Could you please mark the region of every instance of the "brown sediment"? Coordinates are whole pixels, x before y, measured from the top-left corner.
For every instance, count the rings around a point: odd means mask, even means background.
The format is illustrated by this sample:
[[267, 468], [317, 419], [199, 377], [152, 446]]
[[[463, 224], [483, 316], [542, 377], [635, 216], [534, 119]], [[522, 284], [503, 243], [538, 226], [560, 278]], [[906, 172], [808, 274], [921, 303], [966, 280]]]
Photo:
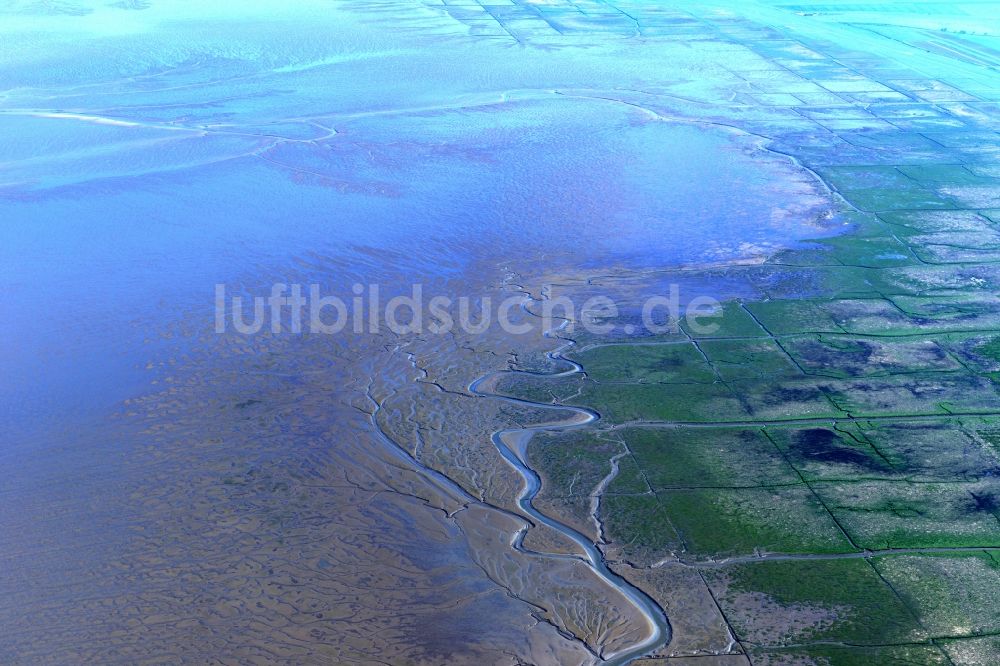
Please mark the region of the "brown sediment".
[[[214, 653], [261, 663], [326, 660], [342, 663], [590, 663], [642, 640], [648, 628], [632, 604], [591, 570], [576, 543], [550, 527], [525, 518], [516, 503], [523, 481], [502, 459], [489, 438], [498, 430], [533, 423], [557, 423], [551, 410], [479, 397], [465, 390], [477, 374], [506, 367], [510, 345], [499, 330], [467, 340], [454, 336], [403, 339], [395, 336], [204, 336], [211, 349], [176, 360], [156, 391], [130, 401], [121, 409], [120, 436], [139, 443], [124, 459], [124, 545], [107, 570], [91, 572], [107, 591], [75, 602], [60, 641], [44, 641], [37, 612], [9, 624], [16, 654], [39, 661], [187, 660]], [[551, 340], [519, 340], [519, 349], [544, 354]], [[187, 641], [176, 641], [178, 627], [184, 627]]]
[[[18, 627], [19, 654], [50, 658], [109, 659], [123, 654], [180, 659], [215, 651], [261, 661], [334, 659], [341, 663], [367, 663], [374, 658], [418, 663], [588, 663], [647, 644], [650, 618], [587, 562], [586, 550], [564, 532], [526, 516], [518, 500], [525, 481], [503, 458], [492, 441], [494, 433], [543, 426], [555, 428], [586, 424], [582, 410], [487, 398], [468, 389], [475, 379], [486, 376], [477, 393], [493, 393], [494, 373], [530, 359], [547, 372], [566, 368], [550, 353], [561, 345], [541, 333], [512, 337], [494, 325], [483, 334], [434, 336], [204, 336], [206, 351], [175, 363], [164, 389], [134, 400], [123, 410], [122, 428], [143, 445], [128, 455], [130, 514], [128, 542], [111, 576], [142, 595], [143, 604], [131, 593], [80, 603], [77, 612], [88, 617], [107, 616], [117, 629], [115, 640], [96, 627], [60, 644], [75, 652], [47, 652], [30, 627]], [[602, 494], [598, 488], [567, 514], [555, 500], [542, 498], [535, 507], [593, 542], [602, 538], [593, 507]], [[568, 279], [557, 290], [636, 298], [635, 285], [646, 274]], [[501, 298], [539, 288], [548, 278], [524, 277], [531, 290], [516, 285], [513, 275], [497, 274], [494, 286], [470, 279], [462, 287]], [[670, 614], [673, 592], [611, 561], [611, 570], [654, 595]], [[173, 640], [177, 626], [189, 627], [192, 640], [182, 648]], [[485, 630], [474, 619], [492, 618]], [[713, 277], [697, 273], [695, 285]], [[531, 304], [519, 316], [531, 319]]]
[[[537, 334], [513, 338], [495, 326], [481, 335], [415, 336], [224, 336], [202, 335], [192, 353], [171, 363], [157, 388], [122, 408], [121, 438], [139, 443], [125, 454], [121, 495], [127, 498], [121, 549], [102, 571], [88, 569], [69, 613], [36, 613], [10, 621], [13, 654], [38, 661], [195, 660], [214, 653], [267, 664], [300, 661], [442, 663], [585, 663], [652, 647], [649, 614], [629, 599], [629, 587], [609, 578], [626, 570], [611, 561], [608, 576], [569, 533], [526, 515], [520, 496], [526, 480], [498, 451], [493, 435], [586, 424], [584, 411], [485, 397], [468, 390], [474, 379], [531, 360], [544, 372], [561, 367], [547, 356], [558, 344]], [[602, 540], [601, 525], [594, 525], [599, 488], [567, 519], [547, 499], [535, 507], [591, 542]], [[613, 276], [569, 281], [575, 294], [615, 287], [619, 295], [633, 293], [632, 275], [618, 270]], [[521, 290], [492, 267], [480, 273], [497, 278], [492, 285], [473, 277], [460, 281], [462, 291], [504, 297]], [[535, 275], [523, 279], [537, 294], [548, 279]], [[66, 632], [47, 642], [56, 623]], [[715, 280], [701, 271], [692, 280]], [[332, 264], [319, 260], [319, 273]]]

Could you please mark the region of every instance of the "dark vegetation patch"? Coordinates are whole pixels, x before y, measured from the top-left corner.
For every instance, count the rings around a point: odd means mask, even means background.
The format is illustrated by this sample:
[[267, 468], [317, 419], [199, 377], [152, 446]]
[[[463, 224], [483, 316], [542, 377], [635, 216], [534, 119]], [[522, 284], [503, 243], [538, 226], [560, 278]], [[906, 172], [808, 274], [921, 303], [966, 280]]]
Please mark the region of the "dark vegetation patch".
[[792, 436], [789, 454], [795, 458], [833, 464], [854, 465], [875, 472], [886, 472], [891, 470], [885, 461], [875, 455], [873, 449], [868, 445], [859, 443], [827, 428], [812, 428], [795, 432]]

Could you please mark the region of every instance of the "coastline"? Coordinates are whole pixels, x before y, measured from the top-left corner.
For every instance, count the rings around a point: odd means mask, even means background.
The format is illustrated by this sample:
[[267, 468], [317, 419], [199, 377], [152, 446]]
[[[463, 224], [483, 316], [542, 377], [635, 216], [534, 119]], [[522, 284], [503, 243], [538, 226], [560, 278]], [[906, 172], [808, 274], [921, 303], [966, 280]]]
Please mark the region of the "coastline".
[[[942, 49], [963, 37], [899, 28], [893, 40], [871, 34], [850, 50], [856, 26], [754, 7], [747, 18], [693, 9], [645, 34], [637, 18], [612, 40], [617, 18], [575, 26], [559, 13], [527, 8], [538, 34], [500, 13], [467, 30], [463, 9], [386, 7], [281, 9], [309, 37], [293, 48], [265, 26], [229, 39], [246, 18], [218, 11], [192, 46], [180, 23], [126, 23], [122, 35], [78, 36], [70, 15], [44, 19], [77, 39], [50, 53], [25, 48], [0, 114], [8, 133], [0, 212], [14, 221], [3, 244], [4, 290], [16, 335], [3, 357], [12, 368], [3, 395], [12, 408], [2, 529], [11, 536], [0, 593], [0, 659], [19, 662], [200, 660], [215, 654], [255, 663], [392, 661], [419, 664], [679, 664], [706, 657], [733, 666], [830, 659], [940, 663], [970, 650], [991, 660], [995, 576], [1000, 305], [995, 87], [969, 62], [914, 48], [906, 39]], [[320, 285], [350, 301], [353, 285], [380, 284], [393, 296], [418, 283], [438, 296], [522, 299], [513, 323], [536, 321], [543, 302], [609, 296], [619, 307], [614, 318], [582, 308], [572, 318], [616, 325], [607, 336], [555, 327], [517, 336], [494, 321], [482, 331], [343, 334], [212, 331], [211, 284], [249, 300], [281, 284]], [[642, 331], [643, 302], [675, 288], [719, 300], [719, 330]], [[121, 68], [109, 76], [91, 70], [99, 55]], [[152, 62], [127, 58], [141, 42]], [[34, 45], [18, 28], [10, 43]], [[403, 15], [413, 30], [389, 31]], [[936, 598], [971, 599], [945, 608]]]

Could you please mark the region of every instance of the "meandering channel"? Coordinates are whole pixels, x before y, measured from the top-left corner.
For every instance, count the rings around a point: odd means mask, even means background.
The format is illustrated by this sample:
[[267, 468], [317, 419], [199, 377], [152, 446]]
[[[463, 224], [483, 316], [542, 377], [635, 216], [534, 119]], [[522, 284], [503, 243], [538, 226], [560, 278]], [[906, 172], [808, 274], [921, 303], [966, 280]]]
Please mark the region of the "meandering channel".
[[[604, 657], [603, 664], [610, 666], [624, 665], [669, 643], [671, 636], [670, 623], [663, 609], [648, 595], [609, 569], [603, 554], [593, 541], [577, 530], [541, 512], [533, 506], [533, 501], [541, 489], [541, 477], [527, 462], [527, 446], [534, 433], [541, 431], [566, 430], [581, 428], [599, 420], [600, 416], [597, 412], [585, 408], [535, 402], [501, 395], [486, 388], [498, 376], [519, 372], [508, 370], [487, 373], [473, 381], [468, 388], [469, 392], [477, 396], [531, 406], [535, 408], [569, 412], [572, 416], [562, 420], [527, 427], [497, 430], [492, 436], [492, 442], [502, 456], [522, 477], [524, 484], [518, 499], [518, 504], [525, 514], [557, 531], [581, 547], [586, 556], [585, 562], [598, 577], [629, 600], [645, 619], [651, 630], [646, 639], [634, 645]], [[581, 365], [563, 356], [564, 351], [574, 345], [573, 340], [545, 354], [554, 363], [570, 365], [567, 370], [546, 375], [550, 377], [562, 377], [585, 372]], [[555, 333], [569, 323], [565, 321], [558, 327], [544, 332], [545, 337], [553, 338]], [[527, 295], [522, 307], [528, 313], [533, 315], [527, 306], [539, 300]]]

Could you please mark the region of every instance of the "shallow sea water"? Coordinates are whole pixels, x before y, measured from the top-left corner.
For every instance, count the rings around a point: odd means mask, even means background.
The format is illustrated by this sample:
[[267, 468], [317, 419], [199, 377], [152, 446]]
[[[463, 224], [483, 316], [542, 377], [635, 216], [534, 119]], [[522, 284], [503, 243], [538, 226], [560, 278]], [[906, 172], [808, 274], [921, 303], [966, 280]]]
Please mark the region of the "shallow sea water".
[[[679, 78], [708, 81], [723, 59], [707, 60], [681, 45], [601, 35], [536, 47], [480, 39], [463, 22], [416, 1], [366, 6], [311, 1], [275, 11], [257, 3], [222, 10], [154, 0], [150, 3], [11, 5], [4, 6], [0, 114], [0, 284], [3, 296], [0, 401], [4, 406], [0, 520], [5, 564], [0, 579], [0, 661], [61, 663], [84, 656], [110, 662], [195, 660], [224, 653], [259, 660], [334, 658], [361, 662], [375, 654], [422, 663], [503, 662], [510, 655], [570, 662], [590, 659], [485, 576], [469, 535], [445, 515], [461, 503], [386, 452], [357, 407], [367, 380], [404, 381], [374, 361], [386, 339], [257, 339], [222, 343], [211, 336], [214, 285], [221, 282], [234, 293], [266, 294], [272, 282], [310, 281], [345, 295], [353, 282], [380, 282], [391, 293], [418, 281], [455, 295], [483, 293], [508, 270], [519, 274], [638, 269], [745, 260], [831, 232], [823, 193], [808, 173], [762, 149], [762, 138], [666, 113], [664, 103], [643, 104], [621, 90], [650, 89]], [[420, 488], [411, 494], [374, 492], [358, 479], [370, 478]], [[305, 571], [316, 576], [299, 597], [291, 593]]]

